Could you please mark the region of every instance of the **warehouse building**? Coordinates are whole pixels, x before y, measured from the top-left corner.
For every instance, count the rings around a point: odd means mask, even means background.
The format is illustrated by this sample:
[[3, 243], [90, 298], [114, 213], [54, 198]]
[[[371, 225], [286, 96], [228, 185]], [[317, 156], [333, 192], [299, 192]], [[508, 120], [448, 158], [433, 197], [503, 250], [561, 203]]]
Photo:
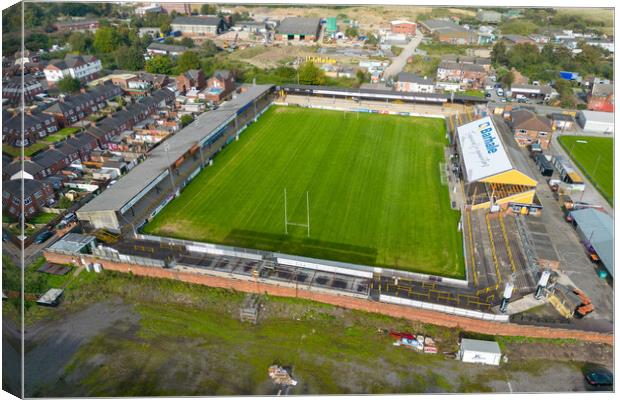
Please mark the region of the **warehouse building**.
[[293, 17], [289, 18], [285, 18], [277, 28], [275, 38], [277, 41], [292, 42], [310, 42], [315, 41], [320, 37], [321, 22], [319, 18], [310, 18]]
[[614, 115], [613, 113], [582, 110], [577, 113], [577, 121], [584, 132], [614, 134]]
[[116, 183], [77, 211], [78, 219], [91, 229], [105, 228], [113, 232], [120, 232], [128, 226], [135, 229], [157, 214], [170, 201], [206, 166], [210, 164], [214, 156], [226, 145], [235, 139], [244, 128], [255, 120], [272, 102], [272, 85], [254, 85], [241, 88], [243, 91], [230, 101], [222, 105], [217, 109], [206, 112], [197, 117], [195, 121], [168, 139], [161, 145], [151, 151], [147, 159], [135, 167]]
[[572, 219], [583, 242], [590, 252], [594, 252], [599, 258], [601, 263], [613, 279], [614, 271], [613, 257], [614, 235], [612, 218], [604, 212], [594, 208], [586, 208], [571, 212]]
[[491, 116], [457, 127], [457, 158], [453, 163], [457, 174], [463, 178], [468, 207], [473, 210], [487, 208], [493, 210], [510, 208], [514, 212], [525, 214], [538, 214], [542, 208], [535, 191], [537, 182], [532, 176], [525, 154], [521, 152], [514, 141], [508, 136], [510, 132], [500, 132]]
[[228, 30], [229, 26], [223, 18], [214, 16], [178, 16], [171, 22], [171, 29], [174, 31], [179, 31], [186, 36], [213, 36], [218, 35]]

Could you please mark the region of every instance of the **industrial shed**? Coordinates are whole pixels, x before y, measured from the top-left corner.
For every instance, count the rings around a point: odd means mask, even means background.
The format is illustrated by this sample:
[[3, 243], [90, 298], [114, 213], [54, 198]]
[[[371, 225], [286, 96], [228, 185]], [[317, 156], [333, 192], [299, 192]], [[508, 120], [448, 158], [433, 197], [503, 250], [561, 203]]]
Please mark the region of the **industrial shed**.
[[525, 214], [538, 212], [542, 207], [537, 200], [535, 192], [537, 181], [533, 178], [524, 155], [519, 150], [513, 140], [503, 138], [491, 117], [484, 117], [457, 128], [458, 169], [464, 180], [468, 206], [473, 210], [498, 206], [504, 208], [511, 207], [513, 211]]
[[614, 273], [613, 256], [613, 234], [613, 220], [609, 215], [602, 211], [592, 208], [588, 208], [572, 211], [571, 213], [576, 229], [589, 251], [594, 251], [609, 274], [613, 278]]
[[276, 29], [276, 40], [289, 41], [315, 41], [318, 39], [321, 25], [321, 20], [318, 18], [310, 18], [293, 17], [289, 18], [285, 18]]
[[497, 342], [469, 339], [461, 339], [461, 341], [457, 358], [464, 362], [494, 365], [499, 365], [500, 363], [502, 354], [499, 346]]
[[614, 115], [613, 113], [582, 110], [577, 115], [577, 121], [584, 132], [614, 134]]

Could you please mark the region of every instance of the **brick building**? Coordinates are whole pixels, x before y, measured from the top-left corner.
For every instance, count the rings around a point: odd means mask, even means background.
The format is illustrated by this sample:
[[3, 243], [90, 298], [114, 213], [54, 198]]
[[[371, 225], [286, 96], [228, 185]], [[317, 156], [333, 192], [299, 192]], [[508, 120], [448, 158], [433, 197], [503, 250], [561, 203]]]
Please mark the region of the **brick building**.
[[43, 113], [37, 113], [29, 114], [28, 112], [24, 115], [23, 140], [22, 137], [22, 127], [21, 114], [17, 114], [3, 121], [2, 128], [3, 137], [2, 142], [16, 147], [29, 146], [39, 140], [59, 130], [59, 125], [54, 117]]
[[523, 109], [512, 111], [511, 119], [512, 118], [511, 124], [515, 139], [519, 145], [519, 146], [524, 147], [538, 142], [543, 150], [547, 149], [551, 140], [552, 130], [552, 123], [548, 118], [540, 116], [531, 111]]
[[415, 37], [416, 32], [416, 28], [417, 24], [406, 20], [393, 20], [390, 24], [390, 29], [392, 33], [410, 35]]
[[184, 93], [193, 88], [197, 90], [203, 90], [206, 86], [206, 80], [204, 74], [201, 70], [190, 70], [178, 76], [176, 80], [176, 87], [179, 92]]
[[[49, 183], [42, 181], [28, 179], [23, 181], [24, 190], [23, 192], [24, 216], [27, 221], [38, 213], [42, 207], [46, 206], [50, 201], [54, 199], [54, 191], [52, 187]], [[3, 182], [2, 187], [2, 198], [3, 210], [14, 218], [19, 220], [21, 216], [22, 181], [18, 179]]]
[[218, 102], [227, 97], [235, 88], [235, 79], [232, 73], [227, 70], [218, 70], [206, 82], [207, 90], [206, 88], [204, 98], [209, 101]]
[[437, 72], [437, 81], [457, 82], [468, 88], [477, 89], [484, 88], [485, 81], [488, 76], [488, 73], [484, 66], [478, 64], [474, 64], [459, 62], [448, 62], [444, 61], [439, 64]]

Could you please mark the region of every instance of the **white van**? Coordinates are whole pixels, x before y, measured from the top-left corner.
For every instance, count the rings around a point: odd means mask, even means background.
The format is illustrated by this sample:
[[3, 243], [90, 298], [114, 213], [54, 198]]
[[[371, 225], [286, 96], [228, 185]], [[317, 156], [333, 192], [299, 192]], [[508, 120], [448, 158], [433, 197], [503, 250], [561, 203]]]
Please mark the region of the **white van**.
[[499, 96], [504, 96], [504, 92], [502, 88], [498, 88], [496, 91], [496, 94]]

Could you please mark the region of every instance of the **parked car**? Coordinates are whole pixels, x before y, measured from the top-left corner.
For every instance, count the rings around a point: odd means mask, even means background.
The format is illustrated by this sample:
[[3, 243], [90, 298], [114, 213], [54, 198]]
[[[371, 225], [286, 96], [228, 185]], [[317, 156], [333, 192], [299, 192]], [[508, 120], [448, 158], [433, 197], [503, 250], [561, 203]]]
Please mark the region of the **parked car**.
[[613, 386], [613, 374], [609, 371], [603, 368], [596, 368], [585, 372], [585, 379], [588, 384], [592, 386], [599, 387]]
[[502, 88], [500, 87], [501, 88], [497, 88], [496, 93], [499, 96], [504, 96], [504, 92]]
[[34, 241], [34, 243], [39, 244], [43, 243], [53, 236], [53, 232], [49, 231], [44, 231], [37, 235]]

